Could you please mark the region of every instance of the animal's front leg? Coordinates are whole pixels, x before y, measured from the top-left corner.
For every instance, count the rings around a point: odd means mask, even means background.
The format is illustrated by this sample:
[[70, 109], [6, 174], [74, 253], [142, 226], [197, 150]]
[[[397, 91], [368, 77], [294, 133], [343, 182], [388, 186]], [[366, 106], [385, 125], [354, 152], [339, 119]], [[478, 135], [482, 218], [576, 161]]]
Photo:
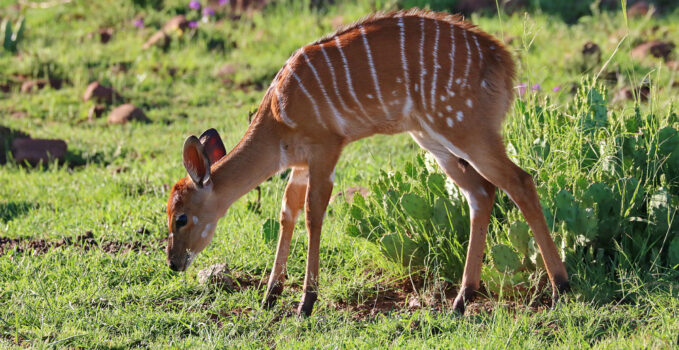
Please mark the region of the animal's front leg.
[[285, 275], [287, 260], [289, 253], [291, 240], [297, 218], [303, 206], [308, 184], [308, 172], [306, 168], [293, 168], [290, 178], [285, 190], [280, 217], [280, 228], [279, 239], [274, 263], [267, 286], [266, 293], [262, 302], [262, 308], [269, 308], [274, 305], [278, 297], [282, 292]]
[[318, 159], [309, 165], [309, 185], [307, 193], [306, 208], [306, 222], [309, 239], [306, 270], [303, 291], [303, 296], [297, 311], [299, 315], [309, 316], [313, 310], [313, 306], [317, 298], [318, 288], [319, 262], [320, 241], [322, 224], [333, 186], [334, 169], [339, 153], [335, 154], [330, 154], [323, 158]]

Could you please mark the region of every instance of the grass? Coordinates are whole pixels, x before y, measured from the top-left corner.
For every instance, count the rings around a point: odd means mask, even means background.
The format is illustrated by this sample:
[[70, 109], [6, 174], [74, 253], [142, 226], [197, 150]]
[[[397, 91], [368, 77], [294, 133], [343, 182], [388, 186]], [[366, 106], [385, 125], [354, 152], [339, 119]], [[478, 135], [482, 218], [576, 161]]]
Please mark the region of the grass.
[[[344, 234], [347, 218], [340, 205], [333, 204], [324, 226], [321, 250], [320, 299], [312, 317], [303, 320], [291, 314], [300, 296], [306, 256], [305, 230], [301, 219], [293, 239], [286, 288], [277, 307], [269, 311], [258, 308], [276, 247], [263, 242], [260, 228], [267, 218], [277, 218], [285, 181], [280, 175], [262, 184], [261, 212], [248, 211], [248, 203], [258, 199], [254, 191], [237, 202], [220, 222], [214, 240], [185, 274], [172, 273], [165, 265], [166, 203], [170, 186], [186, 173], [181, 164], [181, 147], [186, 136], [213, 127], [220, 131], [227, 147], [235, 145], [248, 126], [248, 112], [255, 109], [266, 85], [294, 49], [332, 31], [333, 19], [349, 23], [380, 7], [391, 8], [392, 3], [347, 2], [314, 11], [304, 4], [284, 2], [240, 20], [201, 24], [197, 32], [186, 32], [165, 50], [141, 50], [142, 44], [167, 18], [186, 9], [184, 1], [176, 0], [159, 9], [135, 6], [130, 2], [98, 2], [76, 1], [43, 9], [25, 9], [21, 13], [1, 0], [0, 18], [26, 16], [26, 33], [18, 56], [0, 52], [0, 84], [16, 80], [18, 76], [64, 79], [62, 89], [47, 88], [30, 94], [19, 93], [16, 83], [8, 93], [0, 93], [0, 118], [2, 125], [30, 133], [33, 137], [65, 139], [69, 148], [68, 162], [31, 170], [11, 163], [0, 167], [0, 237], [52, 243], [93, 232], [93, 243], [66, 244], [42, 249], [7, 248], [0, 257], [0, 344], [4, 347], [217, 347], [346, 348], [350, 347], [465, 348], [671, 348], [679, 345], [679, 300], [676, 268], [641, 269], [632, 261], [618, 263], [612, 274], [582, 262], [569, 264], [576, 282], [573, 293], [554, 310], [505, 297], [482, 299], [465, 318], [454, 315], [448, 303], [436, 302], [436, 280], [416, 292], [404, 292], [409, 284], [404, 269], [385, 258], [376, 246]], [[535, 116], [535, 108], [567, 114], [575, 98], [568, 91], [585, 76], [596, 75], [610, 57], [606, 71], [620, 72], [618, 82], [609, 86], [610, 95], [623, 86], [637, 86], [647, 79], [651, 82], [650, 100], [638, 106], [648, 126], [678, 125], [672, 111], [676, 101], [676, 73], [659, 60], [634, 61], [629, 50], [642, 40], [678, 36], [679, 13], [624, 21], [620, 13], [601, 13], [570, 26], [547, 14], [516, 14], [501, 18], [472, 16], [471, 20], [498, 37], [515, 37], [512, 47], [520, 64], [518, 82], [541, 85], [542, 91], [522, 98], [530, 112], [524, 115], [520, 102], [510, 111], [505, 129], [506, 141], [516, 146], [515, 160], [536, 176], [539, 186], [555, 181], [547, 175], [558, 165], [569, 182], [583, 171], [567, 145], [578, 141], [578, 133], [545, 121], [542, 125], [523, 116]], [[406, 135], [372, 137], [355, 143], [346, 148], [337, 168], [336, 191], [355, 185], [366, 185], [383, 169], [399, 169], [421, 152]], [[80, 99], [87, 84], [95, 79], [115, 87], [130, 102], [143, 108], [153, 123], [109, 127], [104, 119], [87, 122], [88, 105]], [[195, 274], [201, 269], [222, 261], [252, 281], [235, 292], [199, 285]], [[534, 136], [545, 134], [563, 155], [550, 164], [540, 163], [530, 149]], [[587, 67], [579, 52], [586, 40], [600, 44], [604, 62]], [[609, 105], [612, 120], [634, 114], [634, 100]], [[103, 27], [115, 28], [113, 39], [106, 45], [87, 35]], [[225, 63], [237, 69], [227, 84], [215, 73]], [[503, 236], [503, 222], [491, 224], [491, 241]], [[400, 297], [383, 309], [371, 310], [376, 301], [390, 301], [382, 296]], [[140, 30], [131, 24], [136, 15], [145, 18], [146, 28]], [[208, 41], [224, 39], [224, 49], [209, 50]], [[604, 132], [612, 136], [622, 131], [613, 125]], [[138, 241], [137, 250], [121, 245]], [[122, 249], [103, 249], [117, 243]]]

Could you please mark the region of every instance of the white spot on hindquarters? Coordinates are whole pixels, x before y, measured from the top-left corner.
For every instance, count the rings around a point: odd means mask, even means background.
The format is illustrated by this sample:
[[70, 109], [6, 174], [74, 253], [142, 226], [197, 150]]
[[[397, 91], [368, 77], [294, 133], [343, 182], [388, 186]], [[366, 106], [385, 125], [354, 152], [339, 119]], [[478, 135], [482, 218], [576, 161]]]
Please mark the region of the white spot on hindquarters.
[[447, 125], [450, 127], [454, 126], [453, 125], [453, 121], [452, 118], [448, 117], [449, 118], [446, 118]]
[[452, 107], [449, 105], [447, 106], [446, 107], [446, 111], [451, 112], [452, 111]]
[[462, 111], [458, 111], [457, 114], [457, 120], [461, 122], [463, 120], [464, 116]]
[[481, 83], [481, 87], [486, 88], [487, 88], [487, 82], [484, 80], [482, 80]]
[[448, 95], [449, 95], [453, 97], [455, 96], [455, 92], [451, 90], [449, 90], [447, 91]]
[[375, 97], [371, 94], [367, 94], [366, 97], [370, 99], [373, 99]]
[[211, 226], [209, 223], [205, 225], [204, 230], [201, 232], [201, 236], [202, 238], [206, 238], [210, 230]]
[[440, 95], [440, 101], [445, 101], [446, 98], [445, 95]]
[[437, 116], [440, 117], [444, 116], [443, 115], [441, 112], [437, 112]]
[[472, 100], [468, 98], [466, 101], [467, 106], [470, 108], [472, 108]]
[[415, 84], [414, 87], [415, 92], [418, 92], [419, 91], [418, 86], [418, 84]]
[[455, 80], [456, 84], [460, 85], [462, 81], [460, 78], [458, 78]]
[[198, 222], [198, 218], [195, 216], [193, 216], [192, 219], [194, 224], [197, 224]]

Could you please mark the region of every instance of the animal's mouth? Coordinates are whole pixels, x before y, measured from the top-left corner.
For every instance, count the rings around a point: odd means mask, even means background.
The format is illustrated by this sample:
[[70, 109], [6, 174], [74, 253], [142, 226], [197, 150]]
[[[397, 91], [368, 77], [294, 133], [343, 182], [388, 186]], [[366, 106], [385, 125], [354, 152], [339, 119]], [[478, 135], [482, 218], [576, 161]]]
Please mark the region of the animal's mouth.
[[196, 253], [191, 252], [187, 252], [187, 253], [185, 257], [185, 262], [182, 271], [184, 271], [191, 265], [194, 260], [196, 256]]

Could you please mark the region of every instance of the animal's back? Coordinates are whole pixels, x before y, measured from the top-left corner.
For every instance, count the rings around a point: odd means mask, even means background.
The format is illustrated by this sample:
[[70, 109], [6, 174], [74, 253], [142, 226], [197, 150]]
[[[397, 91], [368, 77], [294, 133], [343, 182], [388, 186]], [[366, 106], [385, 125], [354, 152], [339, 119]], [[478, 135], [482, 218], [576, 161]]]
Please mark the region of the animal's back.
[[435, 130], [455, 129], [462, 131], [471, 123], [483, 123], [486, 128], [499, 129], [512, 97], [514, 64], [510, 54], [502, 44], [490, 35], [452, 15], [419, 10], [374, 15], [300, 49], [291, 57], [275, 78], [270, 90], [272, 109], [275, 117], [292, 128], [310, 128], [330, 131], [348, 139], [355, 139], [377, 133], [392, 133], [419, 129], [423, 122]]

